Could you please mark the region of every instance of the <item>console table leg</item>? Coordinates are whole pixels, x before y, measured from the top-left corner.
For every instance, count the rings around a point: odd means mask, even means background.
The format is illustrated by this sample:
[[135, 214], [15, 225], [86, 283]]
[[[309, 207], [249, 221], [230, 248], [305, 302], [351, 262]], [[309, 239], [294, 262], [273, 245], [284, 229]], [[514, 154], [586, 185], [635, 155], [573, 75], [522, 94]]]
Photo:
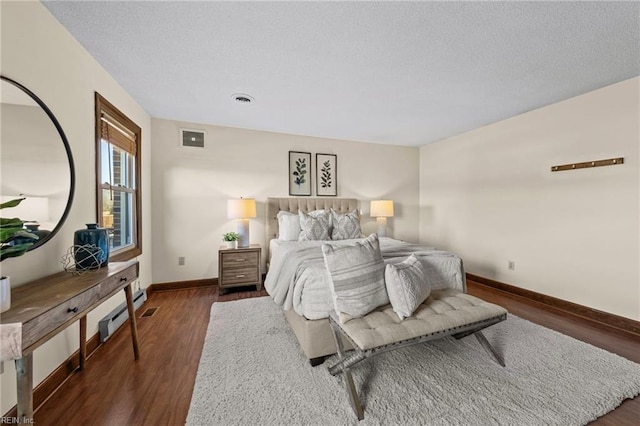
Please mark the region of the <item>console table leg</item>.
[[85, 366], [86, 358], [86, 345], [87, 325], [86, 316], [82, 316], [79, 321], [80, 332], [79, 353], [79, 370], [83, 370]]
[[18, 419], [33, 419], [33, 354], [29, 353], [21, 358], [15, 360], [17, 383], [17, 413]]
[[124, 288], [129, 316], [134, 353], [134, 357], [137, 361], [139, 358], [139, 352], [138, 343], [137, 328], [135, 314], [135, 309], [133, 303], [133, 297], [132, 293], [131, 284], [127, 285]]

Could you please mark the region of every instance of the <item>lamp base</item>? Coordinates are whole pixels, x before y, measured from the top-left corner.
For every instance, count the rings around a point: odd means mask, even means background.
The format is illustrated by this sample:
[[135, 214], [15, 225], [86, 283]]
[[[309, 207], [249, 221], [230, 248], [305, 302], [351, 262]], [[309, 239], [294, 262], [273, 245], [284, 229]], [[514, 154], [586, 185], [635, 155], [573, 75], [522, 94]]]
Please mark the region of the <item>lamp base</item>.
[[239, 234], [238, 247], [248, 247], [250, 243], [249, 228], [249, 219], [238, 219], [237, 226], [237, 233]]
[[378, 237], [386, 237], [387, 231], [387, 218], [385, 217], [377, 217], [377, 221], [378, 229], [377, 231]]

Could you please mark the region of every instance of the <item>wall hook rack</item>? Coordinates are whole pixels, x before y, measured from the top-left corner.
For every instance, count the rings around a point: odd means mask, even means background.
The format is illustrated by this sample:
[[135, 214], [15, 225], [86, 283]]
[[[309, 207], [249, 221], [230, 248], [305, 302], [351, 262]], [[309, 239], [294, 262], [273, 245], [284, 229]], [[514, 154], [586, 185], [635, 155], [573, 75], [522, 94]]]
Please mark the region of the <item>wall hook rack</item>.
[[624, 157], [620, 157], [616, 158], [602, 160], [590, 161], [578, 163], [574, 163], [554, 166], [551, 167], [551, 172], [579, 169], [597, 167], [624, 164]]

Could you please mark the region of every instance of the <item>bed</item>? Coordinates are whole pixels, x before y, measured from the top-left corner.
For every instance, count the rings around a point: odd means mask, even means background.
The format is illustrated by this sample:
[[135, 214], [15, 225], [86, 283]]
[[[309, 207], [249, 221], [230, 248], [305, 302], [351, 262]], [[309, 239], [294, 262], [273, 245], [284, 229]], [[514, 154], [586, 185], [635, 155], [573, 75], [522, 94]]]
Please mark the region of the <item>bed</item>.
[[[321, 246], [328, 241], [283, 241], [279, 239], [278, 215], [281, 211], [297, 214], [298, 210], [307, 213], [319, 210], [335, 210], [339, 215], [355, 211], [360, 212], [358, 199], [346, 198], [268, 198], [266, 209], [267, 218], [266, 225], [268, 245], [267, 255], [268, 263], [268, 272], [264, 284], [267, 291], [274, 301], [284, 309], [284, 314], [296, 337], [305, 356], [315, 365], [323, 361], [325, 356], [336, 353], [336, 347], [329, 323], [328, 318], [333, 306], [327, 282], [328, 278], [324, 265]], [[429, 273], [429, 280], [433, 289], [452, 288], [466, 292], [465, 276], [461, 259], [456, 254], [384, 237], [380, 241], [380, 250], [386, 263], [400, 263], [411, 254], [415, 254]], [[330, 242], [338, 245], [354, 243], [354, 238]]]

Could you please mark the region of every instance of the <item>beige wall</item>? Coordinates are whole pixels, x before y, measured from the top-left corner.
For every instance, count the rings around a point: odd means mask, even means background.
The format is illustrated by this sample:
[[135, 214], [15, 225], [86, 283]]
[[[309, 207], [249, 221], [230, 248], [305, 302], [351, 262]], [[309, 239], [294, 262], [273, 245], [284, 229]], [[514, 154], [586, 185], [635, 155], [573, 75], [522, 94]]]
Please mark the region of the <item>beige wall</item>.
[[[463, 257], [467, 271], [476, 274], [636, 320], [640, 320], [639, 226], [640, 214], [639, 152], [640, 138], [640, 78], [635, 78], [555, 104], [436, 143], [424, 146], [420, 151], [420, 239], [422, 243], [435, 245], [457, 252]], [[550, 167], [554, 165], [618, 157], [624, 157], [625, 165], [550, 173]], [[515, 270], [507, 270], [509, 260], [515, 261]]]
[[[388, 196], [396, 202], [395, 217], [389, 220], [390, 234], [397, 238], [417, 242], [416, 225], [418, 221], [418, 148], [377, 145], [354, 142], [177, 122], [168, 120], [152, 119], [152, 136], [154, 147], [152, 154], [153, 260], [153, 279], [155, 283], [218, 277], [217, 249], [221, 244], [221, 234], [236, 230], [236, 223], [226, 217], [227, 200], [231, 198], [248, 197], [257, 199], [258, 217], [250, 221], [251, 242], [266, 245], [264, 200], [269, 196], [288, 197], [288, 150], [311, 152], [313, 168], [315, 174], [315, 153], [337, 154], [338, 178], [338, 197], [353, 197], [366, 201], [361, 203], [365, 233], [375, 232], [375, 220], [369, 217], [369, 200]], [[205, 149], [181, 147], [179, 143], [179, 128], [206, 130]], [[178, 256], [186, 257], [185, 266], [178, 266]], [[313, 182], [315, 195], [315, 176]]]
[[[141, 257], [141, 284], [144, 288], [151, 283], [151, 260], [150, 172], [150, 117], [110, 76], [58, 22], [39, 2], [3, 2], [1, 6], [1, 72], [29, 88], [45, 102], [57, 118], [65, 132], [73, 152], [77, 179], [73, 207], [65, 224], [58, 235], [42, 247], [19, 258], [9, 259], [1, 263], [2, 275], [10, 275], [12, 285], [17, 285], [61, 270], [60, 258], [73, 242], [73, 232], [96, 220], [95, 203], [94, 110], [94, 91], [98, 91], [142, 127], [143, 199], [143, 241], [144, 253]], [[78, 328], [75, 324], [35, 351], [34, 358], [34, 385], [38, 384], [78, 348]], [[16, 403], [14, 363], [4, 362], [5, 371], [0, 377], [1, 395], [0, 411], [4, 414]], [[91, 336], [97, 332], [97, 321], [125, 299], [118, 294], [88, 315], [88, 332]]]

